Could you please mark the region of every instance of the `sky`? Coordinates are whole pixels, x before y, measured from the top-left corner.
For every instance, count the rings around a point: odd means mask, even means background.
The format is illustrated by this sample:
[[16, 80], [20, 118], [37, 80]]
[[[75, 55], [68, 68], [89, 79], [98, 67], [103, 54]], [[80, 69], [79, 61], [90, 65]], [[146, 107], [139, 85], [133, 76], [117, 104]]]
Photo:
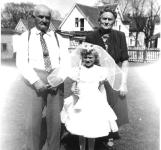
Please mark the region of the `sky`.
[[76, 2], [82, 4], [92, 6], [99, 0], [1, 0], [1, 7], [4, 8], [4, 4], [10, 2], [18, 3], [25, 2], [30, 2], [36, 4], [44, 4], [48, 6], [50, 8], [54, 10], [58, 10], [63, 18], [65, 15], [66, 14], [69, 12], [72, 7]]

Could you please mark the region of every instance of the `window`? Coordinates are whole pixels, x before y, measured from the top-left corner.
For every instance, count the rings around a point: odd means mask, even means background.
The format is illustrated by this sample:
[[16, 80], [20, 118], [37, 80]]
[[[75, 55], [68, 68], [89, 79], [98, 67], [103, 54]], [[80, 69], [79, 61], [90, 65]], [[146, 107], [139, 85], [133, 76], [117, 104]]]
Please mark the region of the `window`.
[[1, 47], [2, 45], [2, 51], [7, 51], [7, 43], [2, 43]]
[[80, 21], [80, 31], [84, 31], [84, 18], [81, 18]]
[[77, 18], [75, 18], [75, 27], [79, 27], [79, 19]]

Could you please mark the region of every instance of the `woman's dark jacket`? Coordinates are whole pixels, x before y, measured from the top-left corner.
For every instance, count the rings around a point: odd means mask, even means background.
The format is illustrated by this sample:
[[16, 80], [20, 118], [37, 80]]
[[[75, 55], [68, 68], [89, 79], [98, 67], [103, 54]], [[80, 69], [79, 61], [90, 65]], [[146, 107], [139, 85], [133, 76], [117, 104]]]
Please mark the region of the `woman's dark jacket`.
[[[109, 47], [108, 49], [108, 53], [112, 56], [116, 63], [123, 62], [124, 60], [128, 60], [128, 54], [126, 40], [125, 34], [123, 32], [115, 30], [111, 30], [107, 33], [109, 34], [108, 47]], [[90, 43], [98, 45], [104, 48], [105, 50], [105, 46], [104, 43], [102, 39], [102, 35], [104, 34], [101, 29], [99, 29], [90, 33], [86, 36], [86, 40], [85, 41]]]

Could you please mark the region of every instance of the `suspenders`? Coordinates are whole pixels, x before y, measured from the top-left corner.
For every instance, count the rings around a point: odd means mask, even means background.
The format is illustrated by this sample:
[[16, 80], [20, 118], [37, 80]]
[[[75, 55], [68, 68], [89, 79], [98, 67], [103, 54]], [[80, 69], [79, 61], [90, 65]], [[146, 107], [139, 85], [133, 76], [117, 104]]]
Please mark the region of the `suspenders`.
[[31, 30], [29, 30], [28, 33], [28, 64], [29, 62], [29, 41], [31, 33]]
[[54, 32], [54, 33], [57, 43], [59, 50], [59, 59], [58, 57], [59, 61], [59, 65], [61, 60], [60, 55], [60, 46], [58, 38], [56, 32]]

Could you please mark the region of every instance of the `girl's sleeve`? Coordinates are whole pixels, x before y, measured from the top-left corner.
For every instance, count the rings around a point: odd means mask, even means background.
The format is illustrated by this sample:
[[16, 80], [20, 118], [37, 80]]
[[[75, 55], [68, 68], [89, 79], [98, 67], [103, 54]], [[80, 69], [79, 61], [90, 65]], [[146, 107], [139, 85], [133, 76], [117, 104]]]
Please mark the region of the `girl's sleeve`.
[[108, 70], [104, 68], [102, 68], [100, 72], [100, 81], [107, 80], [109, 80], [110, 77], [109, 76]]

